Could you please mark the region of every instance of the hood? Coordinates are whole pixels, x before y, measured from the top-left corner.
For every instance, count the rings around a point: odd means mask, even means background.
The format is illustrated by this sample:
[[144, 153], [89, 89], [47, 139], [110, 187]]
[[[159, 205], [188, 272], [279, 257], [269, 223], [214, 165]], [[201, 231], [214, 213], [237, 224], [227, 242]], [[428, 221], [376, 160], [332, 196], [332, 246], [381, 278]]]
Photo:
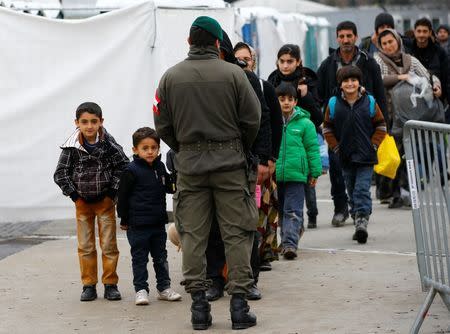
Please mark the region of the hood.
[[310, 119], [310, 113], [304, 109], [298, 106], [295, 106], [294, 109], [294, 113], [291, 118], [291, 119], [298, 118], [305, 118]]
[[[79, 128], [77, 128], [67, 140], [60, 147], [61, 149], [68, 148], [74, 148], [87, 152], [83, 146], [82, 144], [83, 138]], [[107, 137], [108, 138], [111, 137], [107, 132], [105, 128], [101, 127], [99, 130], [99, 141], [105, 141]]]

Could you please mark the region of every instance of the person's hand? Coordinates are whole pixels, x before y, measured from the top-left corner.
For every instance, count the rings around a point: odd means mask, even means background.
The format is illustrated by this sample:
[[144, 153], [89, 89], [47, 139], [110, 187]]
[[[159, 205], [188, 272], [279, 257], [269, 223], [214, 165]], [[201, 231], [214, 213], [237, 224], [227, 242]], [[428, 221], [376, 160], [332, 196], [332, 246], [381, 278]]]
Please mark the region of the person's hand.
[[128, 230], [128, 225], [120, 225], [120, 229], [125, 231]]
[[401, 74], [397, 76], [398, 80], [405, 81], [409, 79], [409, 75], [407, 74]]
[[270, 174], [269, 176], [273, 175], [275, 171], [275, 165], [274, 161], [270, 160], [268, 160], [269, 174]]
[[301, 81], [300, 82], [298, 86], [297, 85], [297, 89], [300, 93], [300, 96], [303, 97], [308, 93], [308, 88], [306, 84]]
[[269, 167], [264, 165], [259, 164], [258, 166], [257, 177], [257, 184], [261, 184], [267, 179], [270, 177], [269, 172]]
[[433, 89], [433, 93], [436, 98], [437, 98], [441, 97], [442, 93], [441, 87], [438, 85], [434, 85]]
[[315, 187], [317, 183], [317, 178], [315, 178], [311, 177], [309, 180], [309, 186], [311, 187]]

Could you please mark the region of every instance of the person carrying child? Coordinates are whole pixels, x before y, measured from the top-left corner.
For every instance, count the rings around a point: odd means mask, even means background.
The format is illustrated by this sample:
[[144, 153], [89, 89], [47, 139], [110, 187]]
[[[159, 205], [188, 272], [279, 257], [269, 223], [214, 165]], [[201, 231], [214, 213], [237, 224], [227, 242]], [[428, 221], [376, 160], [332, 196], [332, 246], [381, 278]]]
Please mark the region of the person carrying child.
[[149, 252], [153, 260], [153, 267], [156, 275], [158, 299], [169, 301], [178, 301], [182, 296], [170, 288], [171, 281], [169, 275], [166, 246], [167, 236], [165, 226], [168, 222], [166, 207], [166, 193], [175, 193], [175, 180], [167, 172], [164, 164], [161, 160], [160, 149], [160, 139], [155, 130], [147, 127], [137, 129], [132, 137], [133, 145], [133, 161], [129, 163], [121, 178], [118, 194], [117, 213], [121, 219], [120, 226], [122, 230], [126, 230], [132, 258], [133, 282], [136, 294], [135, 299], [135, 305], [149, 305], [148, 291], [149, 293], [147, 264]]
[[350, 213], [355, 220], [355, 232], [352, 238], [362, 244], [366, 244], [368, 236], [367, 227], [372, 210], [372, 205], [370, 189], [373, 171], [373, 167], [377, 162], [377, 150], [386, 133], [386, 125], [383, 115], [374, 98], [366, 93], [361, 87], [362, 73], [358, 66], [350, 65], [340, 68], [337, 72], [337, 81], [340, 88], [340, 93], [330, 99], [326, 108], [323, 133], [331, 150], [338, 155], [343, 168], [343, 174], [349, 197]]
[[317, 135], [314, 125], [309, 118], [310, 114], [305, 110], [297, 106], [297, 90], [291, 83], [282, 83], [276, 89], [283, 115], [284, 122], [283, 135], [278, 159], [276, 163], [276, 175], [279, 204], [279, 219], [281, 230], [281, 253], [285, 259], [291, 260], [297, 257], [298, 242], [304, 230], [303, 223], [303, 206], [305, 194], [305, 187], [309, 186], [314, 187], [318, 178], [322, 173], [322, 168]]
[[106, 130], [103, 126], [102, 110], [95, 102], [84, 102], [77, 108], [75, 123], [77, 129], [65, 143], [61, 146], [62, 150], [54, 176], [54, 181], [61, 189], [64, 195], [69, 196], [75, 204], [76, 209], [78, 252], [83, 290], [80, 301], [91, 301], [97, 298], [96, 285], [98, 281], [97, 274], [97, 253], [95, 243], [95, 218], [97, 217], [100, 245], [102, 252], [103, 271], [102, 282], [105, 286], [104, 297], [109, 300], [121, 300], [121, 295], [117, 288], [118, 278], [116, 271], [119, 254], [116, 237], [115, 199], [121, 174], [129, 161], [122, 148]]

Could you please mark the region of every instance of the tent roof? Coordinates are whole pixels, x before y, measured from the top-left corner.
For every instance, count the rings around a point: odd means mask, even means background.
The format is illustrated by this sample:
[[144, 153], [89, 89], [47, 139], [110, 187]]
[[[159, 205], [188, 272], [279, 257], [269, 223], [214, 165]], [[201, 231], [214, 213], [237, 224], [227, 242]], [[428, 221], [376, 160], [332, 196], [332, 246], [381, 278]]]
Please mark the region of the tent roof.
[[301, 13], [305, 14], [315, 12], [335, 11], [339, 9], [338, 8], [325, 5], [316, 2], [303, 0], [282, 0], [284, 1], [276, 0], [239, 0], [232, 3], [233, 7], [246, 7], [255, 6], [270, 7], [275, 9], [281, 12], [294, 12]]

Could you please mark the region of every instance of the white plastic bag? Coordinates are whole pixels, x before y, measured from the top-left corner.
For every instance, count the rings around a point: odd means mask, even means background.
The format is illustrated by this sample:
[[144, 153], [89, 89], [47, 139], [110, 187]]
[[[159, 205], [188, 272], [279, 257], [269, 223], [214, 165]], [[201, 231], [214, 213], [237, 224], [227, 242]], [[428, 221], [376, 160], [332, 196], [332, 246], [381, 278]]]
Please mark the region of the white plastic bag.
[[424, 77], [420, 77], [411, 71], [408, 75], [407, 83], [408, 82], [414, 87], [413, 92], [410, 96], [411, 102], [414, 108], [417, 107], [417, 103], [416, 98], [423, 98], [427, 104], [430, 109], [433, 105], [433, 100], [434, 96], [432, 87], [428, 78]]

